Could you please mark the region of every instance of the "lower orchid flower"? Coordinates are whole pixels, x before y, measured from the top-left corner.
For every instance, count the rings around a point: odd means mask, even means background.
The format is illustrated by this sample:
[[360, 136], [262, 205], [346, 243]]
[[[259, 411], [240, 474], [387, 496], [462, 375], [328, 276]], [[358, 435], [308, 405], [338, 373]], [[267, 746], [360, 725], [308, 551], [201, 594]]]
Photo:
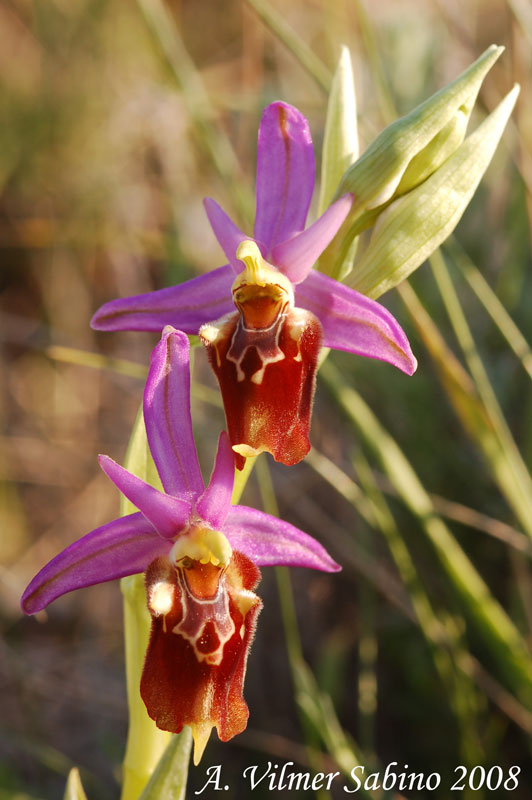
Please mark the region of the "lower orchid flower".
[[225, 431], [221, 433], [214, 469], [207, 489], [203, 483], [193, 438], [190, 409], [189, 343], [186, 335], [167, 326], [153, 352], [143, 403], [147, 440], [165, 492], [159, 491], [103, 455], [99, 464], [111, 480], [140, 511], [101, 526], [65, 549], [40, 571], [24, 592], [21, 606], [26, 614], [36, 613], [58, 597], [73, 590], [145, 571], [148, 608], [152, 618], [151, 634], [139, 689], [149, 714], [159, 728], [177, 733], [190, 724], [195, 742], [195, 763], [199, 761], [214, 725], [224, 742], [245, 729], [249, 712], [242, 695], [247, 657], [262, 601], [253, 592], [260, 578], [259, 566], [282, 565], [302, 566], [332, 572], [340, 568], [316, 540], [293, 526], [260, 511], [231, 503], [234, 475], [234, 454]]
[[106, 303], [93, 317], [92, 327], [103, 330], [160, 330], [168, 323], [190, 334], [200, 334], [221, 387], [230, 439], [241, 469], [245, 458], [267, 451], [287, 466], [299, 462], [309, 451], [309, 429], [318, 355], [322, 346], [387, 361], [410, 375], [417, 365], [405, 334], [392, 315], [380, 304], [312, 268], [317, 258], [332, 240], [351, 208], [353, 196], [348, 193], [331, 205], [308, 229], [304, 230], [314, 187], [315, 160], [308, 122], [296, 108], [277, 101], [264, 110], [258, 135], [256, 213], [253, 240], [241, 231], [212, 199], [205, 199], [207, 216], [229, 264], [175, 287]]

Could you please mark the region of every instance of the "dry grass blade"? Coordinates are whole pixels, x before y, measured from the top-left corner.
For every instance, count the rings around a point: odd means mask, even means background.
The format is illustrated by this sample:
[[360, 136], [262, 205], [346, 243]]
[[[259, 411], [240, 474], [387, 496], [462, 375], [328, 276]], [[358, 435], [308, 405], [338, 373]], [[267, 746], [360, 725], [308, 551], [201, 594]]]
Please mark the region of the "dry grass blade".
[[324, 91], [328, 93], [332, 80], [332, 76], [330, 72], [298, 33], [288, 25], [284, 16], [280, 13], [266, 0], [246, 0], [247, 4], [252, 7], [262, 20], [272, 32], [290, 51]]
[[[532, 544], [528, 538], [515, 528], [508, 524], [463, 504], [435, 494], [429, 493], [432, 504], [438, 513], [442, 516], [488, 535], [525, 554], [532, 555]], [[377, 474], [375, 478], [378, 487], [385, 493], [397, 498], [398, 494], [391, 481], [381, 474]]]
[[483, 450], [493, 474], [497, 476], [500, 486], [513, 510], [527, 533], [532, 539], [532, 479], [517, 447], [501, 409], [491, 383], [474, 342], [470, 329], [441, 253], [437, 252], [431, 257], [431, 266], [455, 332], [474, 380], [480, 404], [484, 409], [488, 422], [485, 432], [480, 433], [479, 439], [483, 444]]

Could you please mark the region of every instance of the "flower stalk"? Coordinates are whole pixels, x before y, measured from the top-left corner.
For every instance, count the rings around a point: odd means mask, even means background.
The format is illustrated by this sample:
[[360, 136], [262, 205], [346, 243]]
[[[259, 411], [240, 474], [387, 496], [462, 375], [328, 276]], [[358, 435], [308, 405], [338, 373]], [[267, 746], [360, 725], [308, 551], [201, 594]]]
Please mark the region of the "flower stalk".
[[[123, 765], [121, 800], [138, 800], [172, 738], [172, 734], [158, 729], [148, 714], [139, 692], [139, 687], [149, 639], [151, 620], [147, 609], [144, 578], [142, 573], [122, 578], [120, 586], [123, 598], [125, 658], [129, 723], [126, 749]], [[132, 432], [125, 461], [126, 468], [149, 483], [161, 485], [149, 451], [142, 410], [138, 414]], [[120, 510], [122, 517], [136, 510], [130, 501], [122, 494]], [[192, 745], [189, 740], [189, 753]]]
[[[159, 729], [148, 715], [144, 704], [139, 693], [139, 686], [149, 639], [151, 620], [146, 605], [146, 595], [143, 575], [135, 575], [122, 579], [121, 583], [124, 605], [124, 632], [129, 725], [125, 757], [123, 763], [123, 779], [121, 800], [138, 800], [172, 738], [172, 734]], [[192, 740], [189, 736], [189, 755]]]

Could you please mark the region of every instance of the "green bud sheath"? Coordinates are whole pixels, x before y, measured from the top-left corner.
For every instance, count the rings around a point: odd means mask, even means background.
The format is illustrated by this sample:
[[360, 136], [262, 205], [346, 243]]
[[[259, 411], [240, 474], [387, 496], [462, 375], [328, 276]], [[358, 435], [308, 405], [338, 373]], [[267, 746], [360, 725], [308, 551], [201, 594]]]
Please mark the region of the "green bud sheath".
[[[322, 214], [330, 205], [336, 189], [344, 173], [357, 160], [359, 148], [358, 141], [356, 99], [353, 72], [349, 50], [343, 46], [333, 79], [329, 96], [322, 152], [321, 179], [318, 214]], [[318, 263], [318, 270], [338, 280], [342, 280], [349, 271], [355, 257], [356, 243], [354, 241], [346, 255], [340, 257], [340, 247], [349, 227], [349, 223], [339, 233], [321, 256]]]
[[351, 59], [348, 48], [343, 45], [333, 79], [328, 101], [323, 146], [322, 151], [321, 182], [318, 211], [319, 216], [328, 208], [343, 175], [358, 157], [358, 141], [356, 99]]
[[355, 198], [351, 214], [351, 221], [365, 212], [386, 204], [399, 193], [407, 191], [417, 185], [438, 169], [460, 144], [464, 136], [468, 120], [483, 79], [503, 51], [502, 47], [492, 45], [459, 77], [405, 116], [386, 127], [355, 163], [349, 167], [340, 182], [335, 197], [351, 192]]
[[519, 94], [517, 84], [496, 108], [439, 169], [420, 185], [395, 201], [380, 215], [373, 231], [369, 245], [356, 265], [347, 282], [353, 288], [372, 298], [376, 298], [408, 277], [454, 230], [491, 160]]

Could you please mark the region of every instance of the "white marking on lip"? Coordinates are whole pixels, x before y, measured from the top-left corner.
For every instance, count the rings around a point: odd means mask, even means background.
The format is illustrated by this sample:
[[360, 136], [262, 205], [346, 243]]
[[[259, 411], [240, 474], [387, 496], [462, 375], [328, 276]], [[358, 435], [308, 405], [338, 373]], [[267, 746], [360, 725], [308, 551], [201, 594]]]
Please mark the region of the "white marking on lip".
[[283, 323], [286, 319], [286, 312], [281, 312], [270, 326], [266, 328], [254, 329], [246, 328], [241, 317], [238, 322], [232, 337], [230, 347], [226, 355], [227, 360], [235, 364], [237, 372], [237, 381], [241, 382], [245, 380], [246, 375], [241, 365], [249, 349], [255, 348], [262, 366], [251, 375], [250, 380], [257, 385], [261, 385], [266, 367], [282, 360], [286, 357], [279, 345], [279, 339]]

